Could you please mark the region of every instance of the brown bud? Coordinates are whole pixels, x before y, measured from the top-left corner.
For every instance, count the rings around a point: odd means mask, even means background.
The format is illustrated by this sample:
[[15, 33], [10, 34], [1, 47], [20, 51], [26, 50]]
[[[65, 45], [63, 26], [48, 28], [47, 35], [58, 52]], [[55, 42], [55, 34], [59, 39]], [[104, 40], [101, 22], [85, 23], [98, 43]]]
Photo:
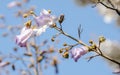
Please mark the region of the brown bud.
[[66, 47], [65, 50], [67, 51], [71, 48], [68, 47]]
[[51, 38], [51, 41], [54, 42], [56, 40], [53, 38]]
[[41, 62], [43, 58], [43, 56], [39, 56], [37, 59], [37, 62]]
[[61, 49], [60, 48], [59, 53], [63, 53], [63, 49]]
[[23, 14], [23, 17], [26, 18], [28, 17], [28, 14]]
[[51, 64], [54, 66], [57, 64], [58, 64], [57, 58], [53, 58], [53, 60]]
[[65, 44], [64, 42], [63, 46], [67, 46], [66, 42]]
[[56, 27], [56, 23], [55, 23], [50, 26], [52, 28]]
[[30, 20], [28, 20], [25, 24], [26, 27], [30, 28], [31, 27], [32, 21]]
[[64, 21], [64, 14], [62, 14], [61, 16], [60, 14], [59, 20], [58, 20], [60, 24]]
[[93, 40], [89, 40], [89, 43], [92, 44], [93, 44]]
[[63, 55], [64, 58], [69, 58], [69, 53], [67, 52], [66, 51]]
[[34, 14], [34, 11], [30, 11], [30, 14]]
[[92, 49], [96, 49], [97, 48], [96, 44], [94, 44], [90, 47], [92, 47]]
[[48, 10], [48, 13], [51, 13], [51, 10]]
[[100, 37], [99, 38], [99, 42], [101, 43], [105, 41], [106, 39], [102, 36]]

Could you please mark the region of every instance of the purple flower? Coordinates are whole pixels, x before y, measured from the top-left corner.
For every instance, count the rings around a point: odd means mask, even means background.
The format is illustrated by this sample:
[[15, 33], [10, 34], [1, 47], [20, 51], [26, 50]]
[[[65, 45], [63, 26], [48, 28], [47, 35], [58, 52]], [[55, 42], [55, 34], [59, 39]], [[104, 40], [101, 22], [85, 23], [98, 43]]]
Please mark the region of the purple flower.
[[34, 16], [35, 21], [39, 27], [46, 25], [51, 25], [57, 21], [57, 17], [50, 14], [47, 10], [43, 9], [39, 16], [35, 17]]
[[79, 58], [83, 55], [84, 55], [88, 52], [88, 48], [84, 46], [83, 46], [79, 48], [75, 48], [71, 50], [72, 57], [75, 61], [76, 62], [77, 62]]
[[48, 27], [49, 26], [45, 25], [44, 26], [34, 29], [34, 31], [35, 31], [37, 36], [41, 35], [44, 31], [45, 32]]
[[26, 43], [29, 38], [30, 38], [33, 33], [33, 29], [32, 29], [25, 27], [21, 30], [21, 34], [16, 36], [16, 43], [21, 47], [26, 47]]

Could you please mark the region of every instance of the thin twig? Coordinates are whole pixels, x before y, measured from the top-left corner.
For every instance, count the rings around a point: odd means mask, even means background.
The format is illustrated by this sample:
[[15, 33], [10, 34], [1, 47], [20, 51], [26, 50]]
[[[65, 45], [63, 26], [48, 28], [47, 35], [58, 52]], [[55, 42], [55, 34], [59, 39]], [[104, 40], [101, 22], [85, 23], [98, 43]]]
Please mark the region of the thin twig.
[[102, 4], [104, 6], [109, 9], [114, 10], [120, 17], [120, 11], [114, 7], [114, 6], [111, 2], [110, 0], [109, 3], [110, 3], [112, 7], [111, 7], [100, 1], [98, 3]]
[[84, 46], [88, 46], [87, 47], [89, 46], [87, 45], [81, 41], [76, 39], [76, 38], [73, 37], [63, 31], [61, 31], [61, 29], [56, 26], [57, 27], [54, 27], [56, 30], [60, 32], [64, 35], [72, 39], [80, 44]]
[[88, 59], [88, 62], [94, 58], [94, 57], [101, 56], [98, 54], [96, 55], [85, 58]]
[[[113, 59], [112, 59], [109, 57], [103, 54], [102, 54], [99, 52], [95, 50], [93, 51], [95, 52], [101, 56], [117, 64], [120, 65], [120, 63], [117, 61]], [[100, 51], [101, 51], [101, 50], [100, 49]]]

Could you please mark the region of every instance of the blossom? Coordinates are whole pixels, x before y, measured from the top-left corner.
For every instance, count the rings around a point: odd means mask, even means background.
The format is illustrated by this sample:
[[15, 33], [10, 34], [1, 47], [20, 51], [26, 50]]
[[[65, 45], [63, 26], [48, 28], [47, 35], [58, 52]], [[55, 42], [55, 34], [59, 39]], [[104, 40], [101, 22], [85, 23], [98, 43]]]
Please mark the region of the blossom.
[[48, 26], [46, 25], [42, 26], [44, 27], [36, 28], [30, 28], [26, 27], [26, 26], [22, 28], [20, 35], [17, 35], [15, 41], [16, 39], [16, 43], [21, 47], [26, 47], [27, 40], [34, 34], [38, 35], [37, 36], [42, 34], [44, 31], [45, 33], [45, 31]]
[[58, 18], [55, 16], [50, 14], [50, 12], [44, 9], [43, 9], [40, 14], [39, 16], [34, 16], [35, 21], [38, 27], [39, 28], [34, 29], [36, 30], [36, 34], [37, 36], [44, 32], [45, 32], [48, 27], [56, 22]]
[[26, 26], [21, 30], [21, 34], [16, 36], [16, 43], [21, 47], [26, 47], [27, 40], [31, 37], [33, 33], [37, 35], [37, 36], [42, 34], [42, 33], [46, 31], [46, 30], [49, 26], [50, 25], [54, 24], [57, 20], [57, 17], [54, 16], [50, 14], [47, 10], [43, 10], [40, 14], [40, 16], [34, 16], [35, 21], [37, 24], [38, 25], [34, 27], [34, 25], [32, 29], [31, 22], [31, 21], [26, 22], [25, 24]]
[[39, 28], [34, 29], [35, 32], [36, 30], [36, 35], [38, 36], [42, 34], [44, 32], [45, 32], [48, 27], [49, 26], [45, 25]]
[[33, 29], [25, 27], [23, 27], [22, 31], [21, 29], [21, 34], [16, 36], [16, 43], [21, 47], [26, 47], [26, 43], [29, 38], [30, 38], [33, 33]]
[[57, 17], [50, 14], [50, 12], [46, 11], [48, 10], [43, 9], [39, 16], [36, 17], [34, 16], [35, 21], [39, 27], [40, 27], [44, 25], [51, 25], [57, 21]]
[[[116, 61], [120, 63], [120, 43], [118, 41], [114, 41], [107, 39], [105, 42], [101, 43], [101, 47], [100, 48], [103, 54]], [[114, 74], [115, 73], [120, 73], [120, 66], [117, 64], [109, 60], [105, 59], [108, 63], [111, 68], [112, 68]]]
[[14, 7], [19, 6], [20, 2], [16, 1], [11, 1], [13, 2], [8, 3], [7, 7], [9, 8], [13, 8]]
[[83, 55], [84, 55], [88, 52], [88, 48], [84, 46], [83, 46], [79, 48], [75, 48], [71, 50], [72, 57], [75, 61], [76, 62], [77, 62], [79, 58]]

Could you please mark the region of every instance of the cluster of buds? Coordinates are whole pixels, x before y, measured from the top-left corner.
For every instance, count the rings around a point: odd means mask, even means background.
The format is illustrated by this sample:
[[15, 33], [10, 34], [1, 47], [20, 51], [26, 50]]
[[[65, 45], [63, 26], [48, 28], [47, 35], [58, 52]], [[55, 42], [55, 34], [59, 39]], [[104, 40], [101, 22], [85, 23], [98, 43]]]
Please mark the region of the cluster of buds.
[[[62, 54], [63, 57], [65, 58], [69, 58], [69, 51], [71, 47], [68, 46], [68, 47], [63, 48], [59, 50], [59, 53]], [[64, 43], [63, 46], [67, 46], [67, 43]]]
[[99, 38], [99, 44], [97, 47], [97, 44], [92, 41], [94, 40], [90, 40], [89, 43], [92, 45], [89, 46], [89, 50], [92, 51], [97, 50], [97, 48], [100, 47], [100, 44], [104, 42], [106, 39], [102, 36], [100, 37]]

